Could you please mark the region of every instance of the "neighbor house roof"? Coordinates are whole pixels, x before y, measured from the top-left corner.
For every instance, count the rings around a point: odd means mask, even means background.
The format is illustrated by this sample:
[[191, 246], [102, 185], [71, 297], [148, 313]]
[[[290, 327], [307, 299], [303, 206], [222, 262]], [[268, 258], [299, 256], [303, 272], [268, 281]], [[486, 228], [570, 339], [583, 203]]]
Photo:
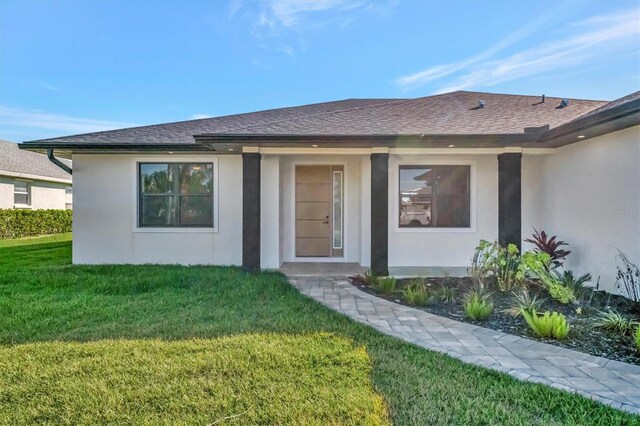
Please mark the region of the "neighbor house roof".
[[[6, 176], [21, 177], [50, 181], [63, 182], [71, 182], [71, 176], [50, 162], [46, 156], [38, 153], [22, 150], [20, 150], [18, 144], [7, 141], [0, 140], [0, 175]], [[70, 166], [72, 162], [63, 160]]]
[[71, 150], [75, 147], [98, 147], [102, 149], [130, 147], [143, 148], [147, 146], [210, 150], [213, 143], [230, 143], [236, 140], [281, 142], [287, 140], [318, 138], [331, 139], [335, 143], [345, 140], [375, 141], [411, 135], [419, 143], [448, 138], [461, 138], [468, 144], [486, 139], [485, 145], [516, 142], [529, 143], [542, 139], [544, 135], [590, 114], [606, 114], [608, 110], [615, 111], [639, 100], [636, 94], [612, 102], [548, 97], [543, 101], [541, 96], [512, 95], [462, 91], [442, 94], [412, 99], [352, 99], [249, 113], [62, 137], [29, 142], [25, 144], [30, 149], [54, 147]]

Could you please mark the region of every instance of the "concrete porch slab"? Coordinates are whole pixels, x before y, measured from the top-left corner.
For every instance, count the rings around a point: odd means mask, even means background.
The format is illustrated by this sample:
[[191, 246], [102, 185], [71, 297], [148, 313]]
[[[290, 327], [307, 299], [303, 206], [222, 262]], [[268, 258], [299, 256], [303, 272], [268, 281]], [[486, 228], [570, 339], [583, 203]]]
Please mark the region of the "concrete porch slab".
[[366, 269], [357, 263], [313, 262], [284, 262], [279, 270], [286, 275], [291, 276], [350, 276], [364, 273]]

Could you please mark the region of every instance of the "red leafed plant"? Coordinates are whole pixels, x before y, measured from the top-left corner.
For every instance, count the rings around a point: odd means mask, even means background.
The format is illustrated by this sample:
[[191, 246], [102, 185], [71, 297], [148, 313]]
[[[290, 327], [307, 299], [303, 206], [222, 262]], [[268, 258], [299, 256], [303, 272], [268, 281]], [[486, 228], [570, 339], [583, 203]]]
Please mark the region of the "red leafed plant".
[[551, 262], [550, 262], [554, 269], [562, 265], [565, 259], [572, 251], [565, 250], [559, 247], [570, 245], [567, 243], [558, 239], [555, 235], [550, 237], [543, 231], [539, 231], [534, 228], [534, 232], [533, 236], [524, 240], [535, 245], [537, 249], [535, 251], [547, 253], [550, 257]]

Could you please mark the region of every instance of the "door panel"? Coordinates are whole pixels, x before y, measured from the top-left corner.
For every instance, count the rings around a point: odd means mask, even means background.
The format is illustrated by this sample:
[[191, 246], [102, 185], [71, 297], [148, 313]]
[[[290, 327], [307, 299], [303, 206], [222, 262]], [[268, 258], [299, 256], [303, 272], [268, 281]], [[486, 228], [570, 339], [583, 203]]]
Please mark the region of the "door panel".
[[326, 217], [331, 215], [331, 209], [329, 204], [325, 202], [296, 202], [297, 220], [307, 220], [311, 219], [320, 220], [324, 220]]
[[331, 196], [331, 186], [329, 182], [325, 183], [299, 183], [296, 185], [297, 199], [296, 201], [301, 202], [307, 201], [312, 202], [330, 202]]
[[332, 248], [331, 239], [332, 226], [331, 219], [332, 203], [331, 166], [296, 166], [296, 257], [330, 257]]
[[328, 219], [322, 220], [297, 220], [296, 223], [297, 231], [298, 229], [297, 236], [299, 238], [328, 238], [327, 233], [327, 223]]
[[296, 255], [299, 257], [328, 257], [329, 253], [329, 238], [296, 238]]

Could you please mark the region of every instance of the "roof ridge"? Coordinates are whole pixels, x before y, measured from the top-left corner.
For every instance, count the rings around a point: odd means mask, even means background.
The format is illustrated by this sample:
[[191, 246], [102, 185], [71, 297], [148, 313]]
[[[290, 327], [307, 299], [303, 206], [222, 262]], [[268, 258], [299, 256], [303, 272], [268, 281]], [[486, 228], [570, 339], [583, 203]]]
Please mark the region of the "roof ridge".
[[[527, 97], [534, 98], [540, 98], [543, 94], [535, 95], [531, 95], [512, 93], [505, 93], [491, 92], [481, 91], [461, 90], [456, 91], [444, 93], [445, 94], [462, 93], [483, 94], [501, 96]], [[567, 99], [579, 101], [598, 102], [608, 103], [613, 101], [598, 99], [594, 99], [576, 98], [564, 96], [558, 96], [548, 95], [544, 94], [547, 99], [549, 98], [558, 99]]]
[[319, 113], [302, 115], [295, 117], [286, 118], [278, 120], [273, 120], [247, 126], [243, 126], [223, 131], [221, 134], [232, 134], [232, 132], [270, 124], [280, 123], [290, 121], [306, 118], [326, 115], [369, 108], [384, 106], [393, 103], [401, 103], [415, 100], [421, 98], [410, 98], [406, 99], [391, 99], [388, 101], [373, 105], [367, 105], [356, 107], [341, 109]]

